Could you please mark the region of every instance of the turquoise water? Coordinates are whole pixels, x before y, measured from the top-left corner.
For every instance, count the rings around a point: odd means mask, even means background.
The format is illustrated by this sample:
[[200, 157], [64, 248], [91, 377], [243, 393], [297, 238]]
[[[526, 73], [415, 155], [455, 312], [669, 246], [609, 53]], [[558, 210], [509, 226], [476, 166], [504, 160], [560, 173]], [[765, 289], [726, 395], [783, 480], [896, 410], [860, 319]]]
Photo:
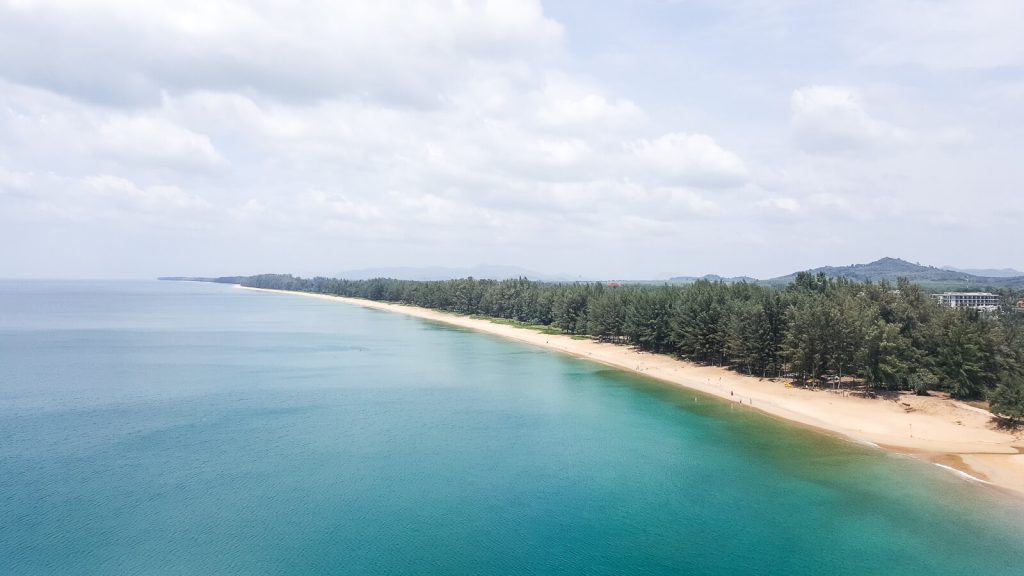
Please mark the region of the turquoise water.
[[66, 574], [816, 574], [1023, 574], [1024, 570], [1024, 509], [1018, 501], [920, 462], [821, 436], [647, 380], [499, 339], [397, 315], [296, 296], [249, 292], [218, 285], [182, 283], [21, 282], [0, 281], [0, 575]]

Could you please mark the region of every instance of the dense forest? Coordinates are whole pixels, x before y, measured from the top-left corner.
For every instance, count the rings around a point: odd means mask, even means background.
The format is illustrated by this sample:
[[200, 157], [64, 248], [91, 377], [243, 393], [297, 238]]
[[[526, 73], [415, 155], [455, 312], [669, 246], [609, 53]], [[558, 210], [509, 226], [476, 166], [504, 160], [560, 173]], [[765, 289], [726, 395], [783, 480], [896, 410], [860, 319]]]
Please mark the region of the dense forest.
[[649, 352], [672, 354], [697, 362], [718, 365], [761, 377], [786, 377], [813, 385], [860, 385], [876, 389], [916, 391], [943, 390], [960, 399], [989, 399], [994, 411], [1012, 420], [1024, 419], [1024, 314], [1009, 311], [1016, 295], [1005, 292], [1005, 311], [989, 312], [940, 306], [924, 289], [907, 281], [866, 283], [801, 272], [786, 288], [775, 288], [749, 284], [700, 281], [685, 285], [608, 285], [600, 283], [544, 283], [521, 279], [504, 281], [465, 279], [426, 282], [382, 279], [352, 281], [319, 277], [307, 279], [282, 274], [218, 279], [253, 287], [302, 291], [401, 303], [464, 314], [500, 318], [633, 346]]

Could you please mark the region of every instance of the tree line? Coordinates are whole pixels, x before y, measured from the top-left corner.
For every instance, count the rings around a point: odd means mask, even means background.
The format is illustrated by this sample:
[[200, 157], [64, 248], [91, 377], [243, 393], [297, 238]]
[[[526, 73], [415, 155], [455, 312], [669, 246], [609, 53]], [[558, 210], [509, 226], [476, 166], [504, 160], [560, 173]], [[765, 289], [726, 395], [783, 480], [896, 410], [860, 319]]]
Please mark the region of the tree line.
[[802, 273], [784, 289], [753, 284], [700, 281], [685, 285], [609, 285], [601, 283], [548, 283], [517, 279], [497, 281], [468, 278], [444, 281], [410, 281], [389, 279], [355, 280], [268, 275], [218, 279], [251, 287], [290, 290], [400, 303], [464, 314], [487, 316], [556, 328], [564, 333], [632, 345], [646, 351], [671, 354], [700, 363], [718, 365], [761, 377], [790, 377], [805, 383], [840, 385], [853, 379], [875, 389], [916, 391], [943, 390], [960, 399], [988, 399], [996, 412], [1012, 419], [1024, 419], [1024, 315], [1008, 311], [1014, 295], [1005, 292], [1006, 310], [999, 314], [940, 306], [921, 286], [906, 281], [869, 283]]

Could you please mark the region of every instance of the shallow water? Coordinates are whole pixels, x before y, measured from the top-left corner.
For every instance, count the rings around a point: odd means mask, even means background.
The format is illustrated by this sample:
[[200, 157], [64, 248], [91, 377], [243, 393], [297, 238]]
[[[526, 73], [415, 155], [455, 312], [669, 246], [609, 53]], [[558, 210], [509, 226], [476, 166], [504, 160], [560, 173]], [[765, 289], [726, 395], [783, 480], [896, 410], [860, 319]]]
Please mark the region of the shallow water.
[[662, 384], [538, 349], [413, 318], [297, 296], [250, 292], [208, 283], [0, 281], [0, 574], [1014, 574], [1024, 574], [1024, 510], [1021, 501], [918, 461], [837, 440]]

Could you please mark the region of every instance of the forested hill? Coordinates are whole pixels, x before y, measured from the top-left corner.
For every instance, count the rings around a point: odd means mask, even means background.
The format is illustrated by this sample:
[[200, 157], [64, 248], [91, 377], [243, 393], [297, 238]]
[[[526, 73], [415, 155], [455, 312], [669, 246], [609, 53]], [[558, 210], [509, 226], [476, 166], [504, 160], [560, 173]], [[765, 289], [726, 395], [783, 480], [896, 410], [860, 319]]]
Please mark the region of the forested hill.
[[[870, 263], [845, 266], [826, 266], [804, 271], [815, 275], [821, 273], [830, 278], [844, 278], [864, 282], [868, 281], [875, 282], [883, 281], [896, 282], [901, 277], [934, 291], [970, 289], [1024, 289], [1024, 275], [1008, 275], [1004, 273], [989, 275], [975, 274], [965, 270], [957, 270], [920, 265], [896, 258], [885, 257]], [[792, 283], [800, 272], [795, 272], [788, 275], [764, 280], [760, 280], [744, 276], [736, 277], [722, 277], [715, 275], [708, 275], [700, 277], [686, 276], [671, 277], [670, 282], [686, 283], [701, 280], [722, 281], [730, 283], [742, 282], [763, 284], [773, 286], [782, 286]]]
[[[980, 289], [985, 287], [998, 288], [1002, 287], [1024, 289], [1024, 276], [1013, 277], [997, 276], [978, 276], [965, 272], [920, 265], [896, 258], [886, 257], [870, 263], [838, 267], [829, 266], [808, 270], [812, 274], [822, 273], [831, 278], [846, 278], [859, 281], [878, 281], [887, 280], [893, 283], [900, 278], [904, 278], [927, 287], [965, 287], [972, 286]], [[764, 281], [770, 284], [788, 284], [795, 280], [796, 273]]]
[[700, 281], [683, 285], [610, 285], [599, 283], [540, 283], [523, 279], [498, 281], [466, 279], [438, 281], [307, 279], [280, 274], [218, 279], [251, 287], [299, 291], [402, 303], [457, 313], [499, 318], [638, 347], [643, 350], [676, 355], [698, 362], [729, 366], [738, 371], [759, 376], [787, 375], [800, 381], [849, 383], [852, 376], [859, 385], [892, 390], [944, 390], [959, 398], [988, 398], [995, 409], [1007, 417], [1024, 418], [1024, 314], [1010, 311], [1016, 295], [1006, 292], [1002, 311], [990, 313], [942, 307], [919, 286], [906, 281], [861, 284], [847, 279], [800, 273], [784, 288], [738, 283]]

